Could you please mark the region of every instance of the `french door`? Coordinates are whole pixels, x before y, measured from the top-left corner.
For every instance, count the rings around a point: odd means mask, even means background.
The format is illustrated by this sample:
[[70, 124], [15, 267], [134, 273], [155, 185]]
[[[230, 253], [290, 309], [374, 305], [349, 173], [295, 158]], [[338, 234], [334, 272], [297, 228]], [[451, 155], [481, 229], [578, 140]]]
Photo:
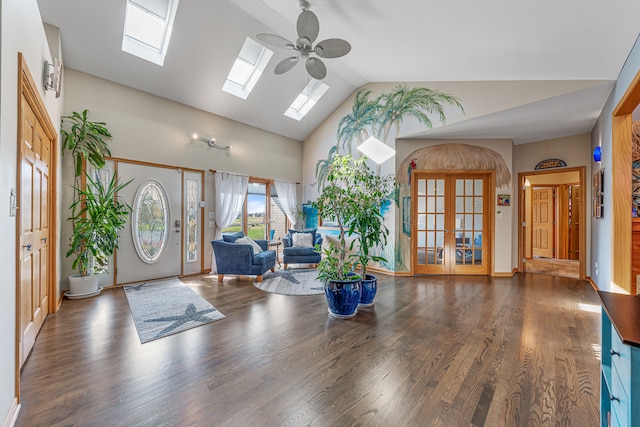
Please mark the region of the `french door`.
[[483, 173], [442, 173], [414, 172], [412, 188], [412, 269], [415, 274], [472, 274], [485, 275], [489, 274], [490, 222], [490, 200], [489, 193], [490, 175]]

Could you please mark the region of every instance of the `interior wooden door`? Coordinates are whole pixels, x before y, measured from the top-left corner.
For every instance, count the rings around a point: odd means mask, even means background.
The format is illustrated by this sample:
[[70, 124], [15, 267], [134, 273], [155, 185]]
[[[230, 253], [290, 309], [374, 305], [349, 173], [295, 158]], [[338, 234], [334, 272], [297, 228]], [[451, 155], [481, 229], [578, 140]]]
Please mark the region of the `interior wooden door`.
[[532, 192], [532, 255], [540, 257], [550, 258], [554, 258], [554, 190], [551, 186], [550, 187], [534, 188]]
[[580, 234], [581, 236], [580, 210], [582, 194], [582, 190], [579, 184], [574, 184], [570, 186], [570, 217], [569, 226], [570, 230], [569, 255], [569, 259], [576, 260], [580, 260]]
[[50, 199], [49, 186], [49, 172], [52, 141], [47, 137], [27, 99], [23, 96], [21, 102], [20, 168], [19, 209], [19, 302], [19, 329], [19, 365], [22, 366], [34, 344], [37, 335], [49, 311], [49, 298], [48, 289], [50, 269], [49, 262], [50, 229], [49, 212]]
[[415, 274], [474, 274], [485, 275], [489, 273], [488, 262], [488, 241], [484, 236], [488, 235], [489, 226], [488, 203], [488, 187], [489, 177], [484, 174], [435, 174], [424, 172], [414, 174], [412, 213], [412, 267]]

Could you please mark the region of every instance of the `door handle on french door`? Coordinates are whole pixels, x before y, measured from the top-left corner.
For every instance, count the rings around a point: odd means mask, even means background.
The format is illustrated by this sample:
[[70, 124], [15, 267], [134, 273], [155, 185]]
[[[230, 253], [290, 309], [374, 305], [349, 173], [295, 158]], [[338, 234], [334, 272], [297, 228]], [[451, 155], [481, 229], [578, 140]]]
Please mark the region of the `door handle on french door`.
[[32, 246], [31, 244], [29, 244], [21, 246], [24, 248], [27, 248], [27, 251], [30, 251]]

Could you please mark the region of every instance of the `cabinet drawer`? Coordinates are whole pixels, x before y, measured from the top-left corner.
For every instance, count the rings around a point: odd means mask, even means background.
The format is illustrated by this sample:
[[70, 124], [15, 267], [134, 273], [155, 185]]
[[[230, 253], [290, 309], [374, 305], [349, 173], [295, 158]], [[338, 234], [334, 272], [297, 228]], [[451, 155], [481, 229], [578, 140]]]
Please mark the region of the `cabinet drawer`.
[[621, 378], [631, 378], [631, 350], [629, 346], [623, 344], [615, 328], [612, 325], [611, 330], [611, 360], [612, 370], [617, 372]]
[[621, 380], [621, 378], [615, 370], [612, 374], [612, 387], [610, 399], [611, 399], [611, 403], [612, 425], [615, 425], [613, 421], [614, 417], [621, 427], [629, 427], [629, 402], [626, 391], [626, 385]]

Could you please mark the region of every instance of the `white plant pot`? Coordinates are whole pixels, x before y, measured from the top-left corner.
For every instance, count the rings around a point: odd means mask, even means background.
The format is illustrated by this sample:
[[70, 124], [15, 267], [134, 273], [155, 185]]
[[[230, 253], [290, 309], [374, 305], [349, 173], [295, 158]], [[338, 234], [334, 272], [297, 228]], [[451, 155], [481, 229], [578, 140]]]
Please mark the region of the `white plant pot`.
[[86, 276], [82, 276], [79, 274], [69, 275], [69, 295], [86, 295], [98, 292], [99, 275], [95, 274]]

